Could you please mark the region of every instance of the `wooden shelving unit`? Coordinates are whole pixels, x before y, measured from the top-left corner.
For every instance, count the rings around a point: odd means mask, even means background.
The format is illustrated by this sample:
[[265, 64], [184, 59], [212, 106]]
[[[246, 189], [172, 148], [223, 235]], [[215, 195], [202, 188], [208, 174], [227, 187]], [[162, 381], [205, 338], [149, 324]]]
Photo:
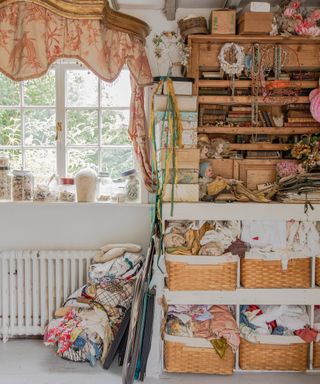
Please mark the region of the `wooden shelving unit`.
[[[247, 54], [251, 52], [253, 44], [259, 44], [263, 53], [263, 48], [271, 49], [268, 54], [272, 63], [274, 52], [274, 45], [280, 45], [288, 53], [282, 70], [288, 73], [293, 72], [312, 71], [318, 75], [320, 71], [320, 38], [294, 36], [290, 37], [275, 36], [266, 36], [222, 35], [218, 36], [206, 35], [189, 36], [189, 44], [191, 51], [188, 68], [188, 76], [194, 78], [193, 94], [198, 96], [199, 112], [199, 122], [198, 133], [212, 135], [216, 138], [220, 136], [230, 141], [229, 149], [233, 151], [240, 151], [244, 158], [235, 160], [228, 159], [221, 165], [212, 160], [212, 165], [222, 177], [236, 176], [234, 170], [235, 166], [240, 167], [243, 171], [238, 174], [242, 181], [254, 188], [257, 184], [253, 182], [256, 178], [261, 183], [274, 181], [276, 174], [276, 164], [283, 159], [275, 159], [276, 155], [270, 153], [269, 159], [273, 159], [272, 163], [268, 159], [268, 152], [261, 155], [252, 153], [246, 159], [246, 151], [283, 151], [282, 156], [287, 156], [293, 145], [303, 135], [315, 134], [320, 131], [319, 127], [306, 123], [299, 126], [285, 126], [281, 127], [269, 126], [273, 123], [272, 116], [275, 110], [278, 113], [287, 113], [281, 99], [274, 98], [271, 104], [269, 99], [262, 96], [261, 82], [259, 85], [259, 96], [250, 96], [252, 92], [252, 79], [237, 79], [233, 82], [229, 79], [214, 79], [202, 78], [202, 71], [220, 71], [220, 64], [218, 58], [221, 49], [224, 44], [233, 42], [242, 46]], [[249, 124], [241, 124], [242, 120], [236, 121], [241, 112], [237, 112], [229, 115], [230, 111], [236, 111], [232, 107], [245, 106], [253, 106], [258, 105], [259, 111], [267, 113], [272, 121], [268, 123], [264, 117], [259, 115], [259, 126], [235, 126]], [[312, 89], [318, 87], [318, 81], [314, 80], [285, 80], [290, 89]], [[308, 105], [310, 97], [303, 95], [293, 98], [293, 103]], [[214, 109], [218, 110], [223, 108], [222, 119], [215, 127], [215, 119], [219, 120], [219, 113], [214, 114]], [[219, 95], [224, 88], [230, 95], [233, 85], [235, 89], [235, 96]], [[268, 138], [258, 137], [253, 143], [254, 135], [264, 135]], [[228, 121], [235, 121], [234, 126], [228, 126]], [[250, 112], [241, 116], [247, 116], [251, 123]], [[273, 80], [266, 80], [267, 85], [273, 84]], [[206, 116], [201, 110], [209, 112]], [[242, 95], [237, 95], [237, 91], [242, 92]], [[210, 107], [213, 111], [210, 116]], [[274, 136], [269, 141], [270, 136]]]

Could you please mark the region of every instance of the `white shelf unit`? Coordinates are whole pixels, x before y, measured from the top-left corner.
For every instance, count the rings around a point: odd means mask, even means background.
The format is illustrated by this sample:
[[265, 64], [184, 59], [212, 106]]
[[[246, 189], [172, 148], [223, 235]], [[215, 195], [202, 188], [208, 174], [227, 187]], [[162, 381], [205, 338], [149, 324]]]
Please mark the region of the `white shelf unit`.
[[[165, 287], [163, 276], [159, 269], [155, 265], [155, 281], [157, 281], [157, 291], [158, 303], [157, 303], [153, 336], [153, 346], [149, 360], [153, 360], [148, 375], [160, 377], [163, 372], [163, 344], [161, 338], [159, 325], [163, 316], [162, 306], [163, 300], [168, 304], [216, 304], [235, 305], [238, 325], [240, 318], [240, 305], [246, 304], [275, 305], [279, 304], [304, 305], [308, 306], [312, 327], [314, 319], [314, 305], [320, 304], [320, 288], [316, 287], [314, 282], [315, 264], [313, 259], [312, 266], [312, 286], [308, 289], [247, 289], [239, 287], [234, 291], [170, 291]], [[304, 204], [256, 203], [174, 203], [173, 213], [171, 217], [171, 203], [163, 204], [162, 213], [163, 224], [169, 220], [273, 220], [281, 220], [320, 221], [320, 205], [313, 205], [313, 209], [309, 208], [306, 213]], [[310, 348], [308, 373], [320, 373], [320, 369], [313, 369], [313, 346], [311, 343]], [[256, 371], [242, 371], [239, 366], [239, 356], [237, 352], [236, 357], [235, 372], [258, 372]], [[160, 263], [164, 268], [164, 258], [162, 254]]]

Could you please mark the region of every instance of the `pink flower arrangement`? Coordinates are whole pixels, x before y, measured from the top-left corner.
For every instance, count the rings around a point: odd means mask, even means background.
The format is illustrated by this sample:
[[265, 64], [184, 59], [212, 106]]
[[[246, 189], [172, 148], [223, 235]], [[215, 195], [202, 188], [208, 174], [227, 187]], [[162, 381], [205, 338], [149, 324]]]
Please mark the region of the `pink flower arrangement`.
[[293, 1], [283, 8], [282, 7], [282, 12], [278, 16], [277, 21], [280, 32], [287, 35], [293, 34], [311, 36], [320, 36], [320, 9], [315, 9], [309, 12], [304, 8], [301, 7], [301, 1]]
[[298, 165], [296, 162], [288, 160], [284, 160], [284, 161], [279, 162], [276, 167], [277, 173], [280, 178], [286, 177], [289, 176], [293, 176], [297, 174], [298, 174], [299, 170], [298, 169]]

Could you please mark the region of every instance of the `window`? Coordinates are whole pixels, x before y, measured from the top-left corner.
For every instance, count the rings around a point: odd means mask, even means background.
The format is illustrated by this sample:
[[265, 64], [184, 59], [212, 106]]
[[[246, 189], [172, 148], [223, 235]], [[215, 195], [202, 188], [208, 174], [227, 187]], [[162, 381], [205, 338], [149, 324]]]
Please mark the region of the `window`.
[[[12, 168], [18, 169], [22, 168], [31, 170], [37, 178], [47, 177], [57, 172], [61, 177], [74, 176], [78, 170], [87, 166], [91, 167], [98, 171], [109, 172], [113, 179], [118, 178], [121, 172], [134, 167], [133, 156], [133, 149], [128, 135], [129, 113], [131, 90], [128, 70], [123, 70], [117, 80], [112, 84], [102, 81], [89, 70], [75, 63], [68, 63], [60, 62], [44, 76], [40, 78], [19, 83], [14, 82], [0, 74], [0, 151], [10, 154]], [[61, 122], [64, 128], [56, 142], [56, 122]]]

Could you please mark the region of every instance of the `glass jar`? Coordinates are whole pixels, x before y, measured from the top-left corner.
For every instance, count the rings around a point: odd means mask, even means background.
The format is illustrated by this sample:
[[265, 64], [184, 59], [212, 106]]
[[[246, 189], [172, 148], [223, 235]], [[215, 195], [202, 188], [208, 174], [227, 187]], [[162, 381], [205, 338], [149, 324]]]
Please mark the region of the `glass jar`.
[[62, 178], [60, 179], [59, 192], [59, 201], [68, 202], [74, 202], [76, 199], [76, 191], [75, 182], [74, 178]]
[[9, 167], [7, 166], [0, 166], [0, 200], [8, 201], [11, 200], [12, 184], [12, 178], [10, 174], [9, 173]]
[[112, 181], [110, 177], [109, 178], [109, 173], [105, 172], [101, 172], [98, 174], [97, 191], [97, 200], [100, 201], [107, 201], [111, 199], [112, 193]]
[[12, 192], [13, 200], [16, 201], [28, 201], [32, 200], [33, 194], [33, 176], [31, 172], [26, 170], [13, 170], [12, 185]]
[[126, 198], [129, 202], [138, 201], [140, 196], [140, 191], [139, 180], [137, 176], [137, 173], [135, 169], [134, 169], [121, 173], [122, 177], [126, 180], [125, 186], [125, 190]]
[[92, 169], [86, 168], [80, 171], [76, 174], [75, 181], [76, 179], [77, 200], [79, 202], [95, 202], [96, 200], [97, 173]]
[[126, 197], [125, 190], [125, 181], [121, 178], [113, 180], [112, 181], [113, 186], [112, 191], [112, 201], [114, 202], [121, 203], [125, 202]]

